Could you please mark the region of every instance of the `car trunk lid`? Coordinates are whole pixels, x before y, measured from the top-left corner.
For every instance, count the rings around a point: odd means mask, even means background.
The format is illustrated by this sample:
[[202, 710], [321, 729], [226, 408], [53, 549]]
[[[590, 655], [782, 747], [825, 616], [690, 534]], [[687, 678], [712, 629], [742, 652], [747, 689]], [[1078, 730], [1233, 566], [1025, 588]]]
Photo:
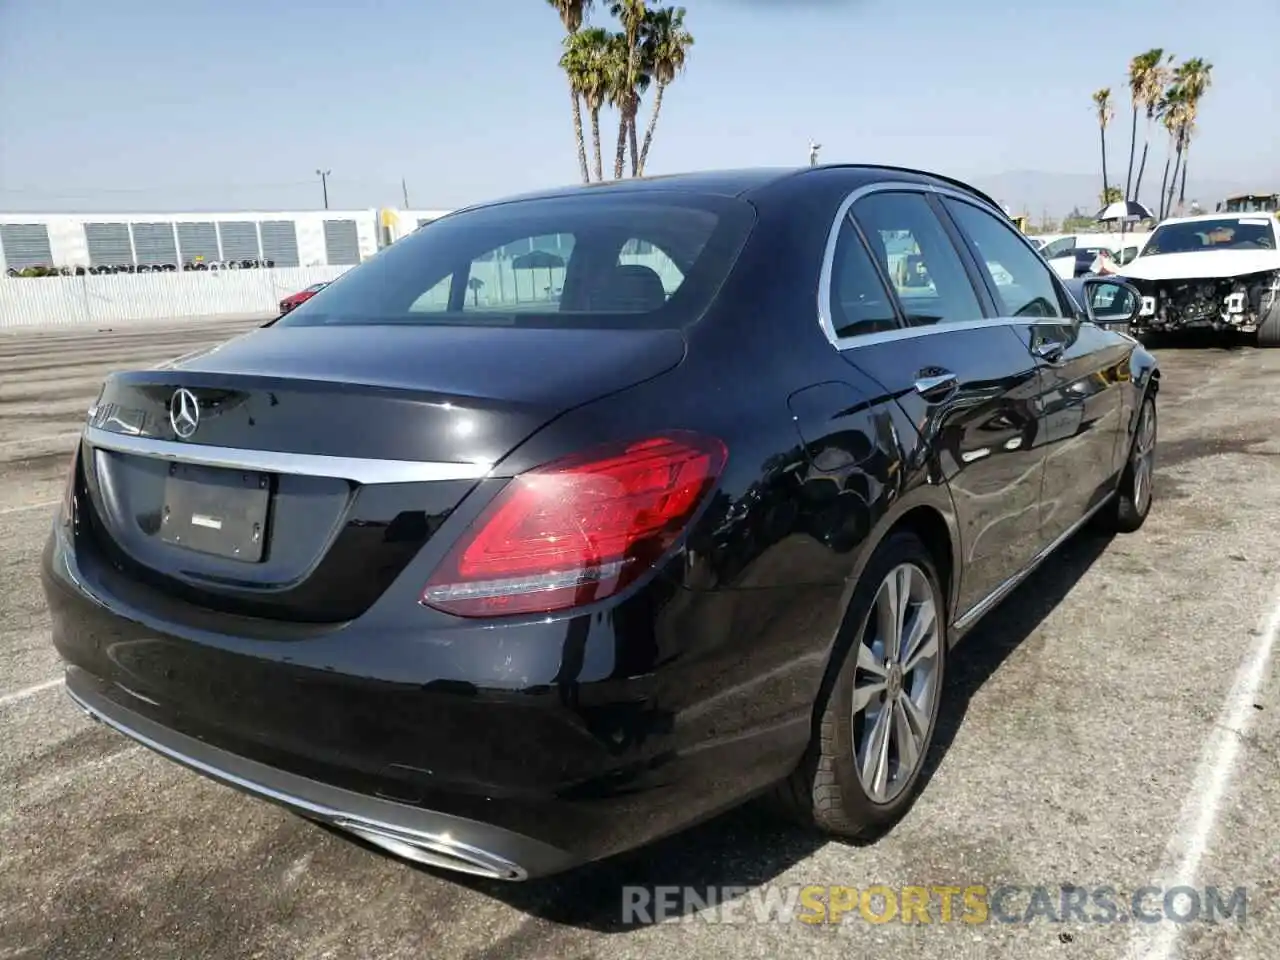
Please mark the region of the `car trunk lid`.
[[685, 345], [681, 333], [673, 330], [571, 330], [393, 326], [265, 328], [164, 368], [110, 376], [90, 416], [82, 465], [95, 541], [119, 569], [193, 603], [238, 614], [324, 622], [353, 619], [377, 599], [491, 467], [534, 431], [568, 409], [660, 374], [680, 362]]

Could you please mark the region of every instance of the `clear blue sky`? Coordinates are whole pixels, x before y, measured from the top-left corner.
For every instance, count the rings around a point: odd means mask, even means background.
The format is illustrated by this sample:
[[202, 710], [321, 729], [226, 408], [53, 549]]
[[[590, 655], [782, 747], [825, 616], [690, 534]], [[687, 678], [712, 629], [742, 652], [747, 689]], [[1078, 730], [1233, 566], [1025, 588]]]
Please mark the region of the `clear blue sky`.
[[[445, 207], [577, 179], [567, 88], [556, 65], [563, 28], [544, 0], [369, 0], [359, 3], [206, 0], [184, 3], [132, 0], [0, 0], [0, 210], [102, 210], [294, 209], [321, 205], [316, 167], [331, 169], [330, 197], [333, 208], [399, 205], [402, 176], [416, 208]], [[649, 165], [649, 173], [724, 166], [806, 163], [810, 137], [823, 143], [822, 159], [904, 163], [971, 177], [1019, 169], [1094, 174], [1100, 149], [1089, 94], [1106, 84], [1115, 92], [1119, 114], [1111, 130], [1113, 183], [1127, 161], [1128, 107], [1125, 73], [1129, 56], [1153, 46], [1214, 63], [1214, 85], [1204, 102], [1190, 170], [1197, 177], [1279, 185], [1280, 2], [1276, 0], [1131, 0], [1091, 5], [1059, 0], [917, 0], [684, 0], [696, 42], [686, 76], [668, 92]]]

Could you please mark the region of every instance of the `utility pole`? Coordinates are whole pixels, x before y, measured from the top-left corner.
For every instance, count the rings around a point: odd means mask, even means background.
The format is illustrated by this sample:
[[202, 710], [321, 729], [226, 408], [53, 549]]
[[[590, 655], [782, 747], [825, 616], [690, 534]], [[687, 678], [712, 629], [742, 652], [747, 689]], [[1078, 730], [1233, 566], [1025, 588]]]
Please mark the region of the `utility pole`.
[[404, 206], [406, 210], [410, 209], [409, 197], [408, 196], [406, 179], [402, 178], [402, 194]]
[[331, 170], [325, 170], [317, 169], [316, 174], [321, 180], [322, 185], [324, 209], [329, 209], [329, 205], [327, 189], [327, 177], [331, 174]]

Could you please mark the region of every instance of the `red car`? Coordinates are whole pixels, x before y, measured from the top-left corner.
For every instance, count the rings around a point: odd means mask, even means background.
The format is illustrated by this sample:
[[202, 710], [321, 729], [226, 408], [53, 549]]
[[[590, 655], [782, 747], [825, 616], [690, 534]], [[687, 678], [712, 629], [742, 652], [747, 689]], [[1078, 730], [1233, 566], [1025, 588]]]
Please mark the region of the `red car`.
[[280, 301], [279, 308], [282, 315], [286, 314], [313, 296], [328, 285], [328, 282], [319, 282], [308, 287], [301, 291], [287, 297]]

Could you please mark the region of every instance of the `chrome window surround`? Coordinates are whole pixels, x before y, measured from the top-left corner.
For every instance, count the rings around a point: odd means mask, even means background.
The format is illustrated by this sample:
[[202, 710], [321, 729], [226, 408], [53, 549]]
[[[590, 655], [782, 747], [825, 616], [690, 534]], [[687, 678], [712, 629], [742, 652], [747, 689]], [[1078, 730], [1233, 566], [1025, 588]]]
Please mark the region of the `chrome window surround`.
[[[830, 310], [831, 287], [836, 247], [840, 232], [854, 204], [868, 195], [885, 192], [911, 192], [919, 194], [933, 194], [969, 204], [980, 210], [1002, 217], [1002, 212], [977, 198], [960, 190], [933, 184], [908, 181], [879, 181], [856, 188], [841, 202], [828, 234], [817, 291], [817, 303], [819, 324], [827, 340], [839, 351], [872, 344], [911, 339], [943, 332], [1010, 325], [1043, 323], [1059, 325], [1065, 322], [1074, 322], [1075, 318], [1067, 316], [1053, 318], [1007, 317], [986, 317], [970, 321], [903, 327], [898, 329], [844, 337], [837, 336]], [[1060, 300], [1063, 288], [1043, 257], [1020, 231], [1012, 230], [1050, 273]], [[1067, 303], [1075, 303], [1068, 292]]]
[[493, 464], [478, 462], [428, 462], [382, 459], [353, 458], [222, 447], [174, 442], [121, 434], [94, 427], [86, 427], [84, 437], [94, 448], [165, 460], [205, 466], [249, 470], [261, 472], [344, 479], [365, 485], [456, 480], [478, 480], [488, 475]]

